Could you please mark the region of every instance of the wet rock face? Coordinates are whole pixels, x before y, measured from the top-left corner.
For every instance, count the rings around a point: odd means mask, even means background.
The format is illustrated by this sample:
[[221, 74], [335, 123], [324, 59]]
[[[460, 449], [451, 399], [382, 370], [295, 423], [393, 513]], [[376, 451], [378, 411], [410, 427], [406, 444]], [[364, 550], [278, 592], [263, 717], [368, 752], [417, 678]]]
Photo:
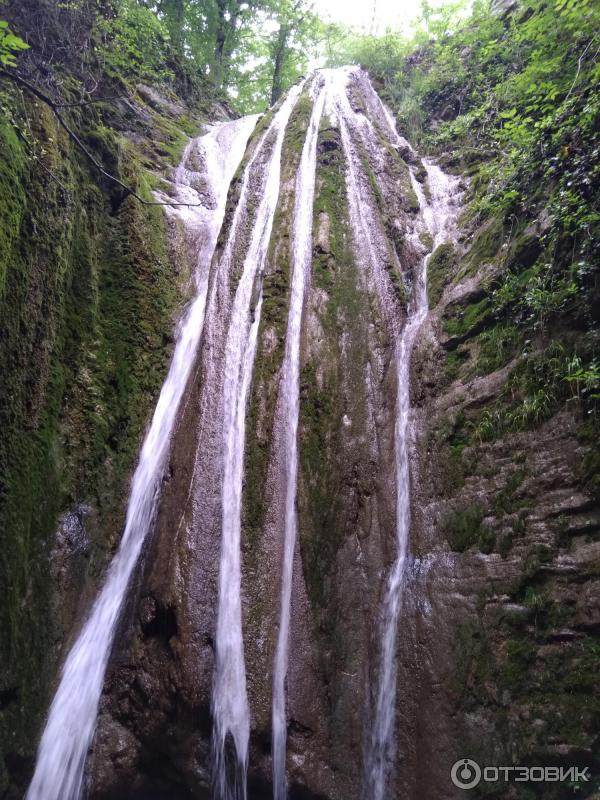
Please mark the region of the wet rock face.
[[81, 505], [62, 516], [57, 530], [55, 545], [52, 555], [52, 564], [54, 576], [60, 595], [64, 598], [69, 590], [80, 588], [81, 574], [85, 566], [85, 560], [89, 557], [90, 547], [90, 540], [86, 528], [86, 519], [90, 514], [92, 510], [89, 506]]
[[[169, 365], [175, 314], [185, 292], [185, 267], [178, 253], [174, 269], [162, 209], [133, 203], [97, 180], [97, 174], [81, 168], [80, 155], [47, 107], [24, 99], [15, 118], [20, 126], [29, 119], [31, 142], [21, 141], [5, 114], [0, 122], [1, 182], [4, 188], [0, 250], [10, 269], [3, 275], [0, 305], [0, 405], [3, 417], [0, 451], [0, 531], [2, 536], [0, 686], [0, 796], [22, 797], [31, 775], [37, 746], [61, 664], [95, 595], [122, 526], [130, 479], [145, 425]], [[89, 145], [115, 176], [136, 185], [145, 168], [163, 169], [166, 158], [162, 145], [179, 138], [179, 108], [152, 112], [140, 97], [128, 105], [116, 100], [106, 120], [101, 114], [89, 122]], [[24, 30], [31, 30], [27, 4], [17, 2], [2, 10]], [[43, 147], [53, 166], [51, 176], [44, 163], [29, 159], [28, 147]], [[125, 149], [118, 145], [122, 135], [132, 144]], [[58, 6], [47, 4], [49, 14]]]
[[[370, 702], [369, 687], [376, 660], [378, 614], [383, 575], [395, 556], [393, 445], [395, 386], [389, 308], [382, 308], [368, 267], [356, 259], [348, 209], [345, 160], [338, 120], [327, 115], [322, 120], [317, 149], [312, 272], [304, 308], [301, 353], [298, 506], [299, 529], [294, 566], [288, 676], [288, 780], [291, 799], [359, 798]], [[218, 397], [209, 397], [204, 390], [222, 370], [224, 335], [254, 209], [261, 188], [259, 171], [251, 181], [253, 201], [248, 207], [248, 222], [240, 225], [230, 271], [218, 273], [219, 257], [213, 264], [213, 292], [203, 347], [174, 440], [170, 469], [164, 485], [156, 532], [128, 610], [105, 688], [90, 768], [91, 797], [145, 796], [210, 796], [211, 699], [220, 539], [221, 412]], [[285, 454], [281, 448], [279, 394], [286, 333], [295, 176], [313, 103], [303, 94], [285, 132], [280, 192], [263, 285], [263, 306], [247, 421], [242, 549], [243, 627], [251, 721], [249, 798], [271, 797], [271, 704], [273, 659], [279, 619]], [[403, 285], [422, 253], [389, 232], [407, 230], [413, 224], [414, 204], [407, 166], [384, 139], [385, 120], [372, 116], [375, 136], [366, 136], [361, 124], [351, 129], [362, 191], [372, 205], [387, 286], [399, 325], [405, 317]], [[357, 83], [354, 94], [366, 108], [365, 86]]]
[[[430, 316], [413, 360], [413, 393], [416, 406], [414, 564], [411, 587], [417, 602], [413, 617], [420, 653], [415, 683], [419, 688], [419, 715], [414, 724], [422, 758], [433, 766], [425, 773], [418, 769], [416, 797], [462, 797], [449, 780], [451, 766], [459, 757], [470, 757], [482, 764], [599, 767], [596, 745], [599, 715], [594, 673], [599, 645], [598, 624], [599, 509], [597, 503], [582, 489], [581, 464], [587, 448], [578, 442], [579, 411], [572, 403], [542, 425], [500, 436], [480, 422], [507, 400], [506, 386], [519, 359], [491, 373], [480, 358], [480, 332], [494, 324], [479, 313], [491, 267], [485, 264], [470, 277], [460, 279], [461, 260], [449, 277], [450, 286]], [[462, 319], [460, 347], [448, 334], [448, 319]], [[561, 797], [560, 789], [549, 788], [548, 797]], [[505, 796], [523, 797], [516, 787]]]
[[[489, 233], [482, 229], [472, 241], [466, 231], [455, 248], [440, 249], [432, 259], [431, 312], [419, 334], [412, 360], [411, 395], [413, 407], [411, 564], [406, 581], [397, 650], [396, 738], [398, 755], [390, 796], [426, 800], [462, 797], [450, 780], [450, 767], [461, 756], [485, 763], [594, 764], [599, 711], [594, 686], [600, 627], [598, 509], [581, 487], [576, 411], [568, 406], [542, 425], [500, 436], [484, 428], [485, 415], [502, 402], [513, 363], [494, 370], [482, 367], [480, 334], [494, 324], [487, 298], [499, 265], [481, 243]], [[413, 236], [418, 208], [407, 164], [417, 159], [410, 147], [388, 145], [385, 120], [362, 78], [351, 87], [348, 135], [355, 150], [358, 187], [370, 206], [380, 271], [375, 276], [358, 257], [346, 186], [347, 172], [341, 122], [329, 111], [322, 120], [318, 138], [311, 279], [304, 306], [301, 352], [297, 544], [294, 559], [287, 699], [289, 796], [293, 800], [357, 800], [360, 796], [378, 667], [381, 604], [385, 578], [396, 555], [394, 464], [395, 371], [391, 335], [403, 325], [416, 267], [430, 243]], [[176, 431], [155, 534], [133, 593], [105, 687], [90, 771], [91, 798], [210, 797], [211, 702], [220, 546], [222, 433], [220, 400], [206, 392], [222, 372], [227, 323], [262, 179], [257, 170], [246, 218], [240, 226], [229, 271], [213, 261], [211, 310], [198, 363]], [[242, 604], [247, 683], [251, 717], [248, 795], [251, 800], [271, 797], [271, 704], [273, 660], [279, 622], [285, 465], [279, 398], [289, 295], [294, 179], [311, 110], [310, 96], [303, 94], [284, 139], [280, 193], [263, 284], [263, 306], [247, 419], [242, 541]], [[239, 192], [239, 177], [233, 186], [220, 255]]]

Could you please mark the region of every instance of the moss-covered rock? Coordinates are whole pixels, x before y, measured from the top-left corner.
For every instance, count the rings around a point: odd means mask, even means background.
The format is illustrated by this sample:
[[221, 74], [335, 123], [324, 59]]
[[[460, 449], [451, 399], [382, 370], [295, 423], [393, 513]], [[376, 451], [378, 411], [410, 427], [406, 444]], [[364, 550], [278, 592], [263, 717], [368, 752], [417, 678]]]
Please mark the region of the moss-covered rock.
[[271, 448], [271, 436], [277, 396], [277, 381], [284, 357], [291, 275], [291, 245], [295, 178], [312, 109], [312, 102], [307, 91], [299, 97], [292, 113], [285, 133], [282, 151], [282, 189], [273, 224], [267, 267], [262, 286], [263, 301], [252, 393], [249, 403], [249, 434], [247, 438], [245, 457], [246, 490], [244, 494], [244, 516], [247, 533], [247, 552], [252, 554], [254, 541], [264, 522], [266, 497], [264, 491]]
[[504, 228], [502, 219], [498, 216], [493, 216], [477, 229], [474, 238], [462, 264], [460, 275], [462, 277], [475, 274], [477, 270], [490, 261], [497, 260], [500, 256], [500, 247], [503, 242]]
[[427, 290], [429, 307], [432, 308], [438, 304], [446, 284], [451, 276], [455, 263], [455, 253], [454, 246], [450, 243], [443, 243], [436, 248], [429, 259], [427, 266]]
[[[0, 570], [0, 634], [3, 644], [0, 659], [0, 691], [7, 699], [0, 710], [0, 750], [13, 765], [30, 759], [61, 651], [58, 642], [64, 641], [73, 623], [70, 601], [61, 608], [49, 563], [60, 513], [83, 504], [94, 511], [89, 516], [90, 551], [84, 565], [83, 584], [93, 587], [119, 534], [122, 524], [129, 480], [147, 421], [168, 365], [178, 289], [168, 251], [166, 223], [162, 209], [127, 199], [94, 170], [61, 130], [49, 108], [33, 102], [21, 107], [10, 93], [3, 98], [15, 110], [13, 122], [0, 122], [0, 191], [5, 206], [0, 209], [0, 429], [0, 528], [2, 535]], [[114, 129], [87, 120], [86, 144], [113, 173], [149, 200], [153, 199], [136, 149]], [[0, 794], [10, 781], [4, 765], [0, 765]], [[27, 140], [21, 135], [26, 113], [29, 127]]]
[[484, 298], [476, 302], [466, 304], [456, 303], [447, 306], [444, 311], [444, 327], [448, 337], [446, 345], [449, 349], [454, 348], [464, 340], [477, 334], [490, 324], [491, 316], [491, 310], [488, 298]]

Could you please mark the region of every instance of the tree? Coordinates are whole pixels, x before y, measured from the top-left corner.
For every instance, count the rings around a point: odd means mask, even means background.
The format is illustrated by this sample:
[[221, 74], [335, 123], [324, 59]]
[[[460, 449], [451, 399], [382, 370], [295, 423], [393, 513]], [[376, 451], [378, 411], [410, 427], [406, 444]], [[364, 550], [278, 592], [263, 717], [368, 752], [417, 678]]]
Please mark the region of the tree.
[[457, 0], [453, 2], [447, 2], [439, 6], [433, 6], [430, 0], [421, 0], [421, 14], [416, 23], [422, 29], [417, 28], [417, 36], [425, 41], [433, 39], [442, 39], [457, 27], [464, 18], [467, 11], [467, 3], [463, 0]]
[[234, 53], [239, 46], [245, 29], [252, 30], [255, 36], [259, 36], [261, 32], [254, 27], [257, 15], [264, 3], [263, 0], [214, 0], [216, 7], [215, 43], [213, 63], [211, 71], [215, 84], [220, 88], [227, 88], [235, 81], [232, 72]]
[[305, 70], [307, 63], [306, 54], [318, 44], [319, 34], [319, 19], [305, 0], [277, 0], [273, 4], [272, 15], [277, 24], [276, 32], [272, 35], [269, 47], [269, 54], [272, 64], [272, 75], [270, 100], [273, 105], [289, 85]]
[[185, 55], [185, 27], [186, 9], [184, 0], [160, 0], [159, 8], [159, 12], [164, 18], [166, 27], [169, 33], [169, 37], [173, 48], [181, 58]]

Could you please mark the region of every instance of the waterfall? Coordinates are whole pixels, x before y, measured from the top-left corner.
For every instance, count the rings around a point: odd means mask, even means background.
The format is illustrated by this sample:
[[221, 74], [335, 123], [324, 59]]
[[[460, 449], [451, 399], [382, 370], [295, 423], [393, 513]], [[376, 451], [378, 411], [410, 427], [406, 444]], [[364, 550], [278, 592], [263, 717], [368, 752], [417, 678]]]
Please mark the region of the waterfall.
[[[394, 727], [397, 668], [396, 661], [397, 632], [408, 553], [411, 514], [410, 499], [410, 359], [416, 336], [428, 312], [426, 283], [427, 255], [416, 278], [405, 326], [400, 328], [400, 317], [389, 277], [385, 269], [385, 246], [377, 224], [377, 213], [368, 201], [362, 188], [365, 182], [362, 160], [362, 151], [376, 145], [378, 133], [401, 148], [413, 151], [408, 142], [397, 133], [391, 114], [374, 91], [366, 74], [355, 68], [337, 70], [330, 113], [337, 118], [347, 165], [346, 182], [355, 249], [366, 274], [367, 285], [379, 299], [380, 307], [394, 341], [394, 357], [397, 375], [394, 432], [396, 555], [386, 586], [381, 614], [381, 658], [374, 716], [367, 756], [366, 792], [371, 800], [382, 800], [389, 795], [388, 782], [394, 763]], [[427, 200], [422, 188], [410, 170], [411, 184], [419, 200], [421, 211], [419, 223], [432, 235], [433, 249], [453, 235], [452, 199], [459, 179], [448, 178], [434, 163], [424, 161], [431, 198]], [[369, 118], [350, 101], [348, 87], [351, 81], [360, 85], [369, 113]]]
[[306, 285], [309, 279], [312, 256], [313, 205], [315, 186], [316, 156], [319, 125], [323, 110], [327, 88], [322, 74], [318, 74], [313, 87], [314, 103], [296, 178], [294, 212], [292, 234], [292, 271], [290, 301], [281, 389], [284, 419], [284, 449], [286, 461], [285, 510], [283, 556], [281, 584], [281, 609], [273, 676], [272, 743], [273, 796], [275, 800], [286, 800], [286, 730], [285, 681], [287, 670], [293, 564], [297, 530], [296, 501], [298, 461], [298, 445], [297, 440], [299, 416], [300, 363], [300, 349], [302, 314]]
[[385, 769], [394, 763], [392, 749], [396, 669], [395, 654], [396, 630], [399, 611], [400, 591], [407, 551], [410, 516], [408, 476], [408, 452], [405, 438], [409, 408], [408, 379], [410, 350], [415, 331], [426, 313], [426, 296], [423, 277], [416, 293], [416, 309], [405, 326], [403, 332], [399, 333], [398, 315], [388, 277], [383, 266], [382, 244], [377, 235], [377, 227], [372, 209], [361, 189], [361, 167], [360, 146], [374, 139], [373, 123], [352, 109], [345, 86], [352, 77], [363, 78], [356, 70], [350, 70], [340, 76], [341, 87], [336, 96], [335, 111], [337, 117], [347, 164], [346, 180], [350, 215], [356, 252], [374, 292], [378, 296], [383, 314], [396, 344], [395, 353], [398, 374], [394, 434], [394, 448], [396, 480], [396, 529], [397, 555], [389, 581], [384, 602], [382, 632], [383, 639], [381, 673], [370, 747], [367, 757], [367, 793], [372, 800], [383, 800], [386, 784]]
[[[407, 321], [399, 337], [396, 349], [397, 377], [394, 443], [396, 482], [396, 531], [397, 553], [387, 584], [382, 610], [382, 638], [380, 670], [368, 765], [367, 784], [370, 800], [382, 800], [389, 796], [388, 781], [394, 765], [394, 728], [397, 673], [396, 650], [398, 627], [408, 555], [411, 515], [410, 432], [411, 416], [410, 391], [410, 360], [416, 336], [428, 313], [427, 290], [427, 264], [431, 253], [423, 259], [421, 271], [417, 277], [412, 304]], [[457, 179], [445, 175], [439, 167], [424, 159], [431, 200], [426, 199], [424, 192], [411, 169], [411, 182], [420, 203], [422, 223], [433, 239], [432, 252], [441, 243], [453, 237], [454, 214], [452, 208], [452, 199], [456, 192]]]
[[[246, 405], [251, 381], [262, 302], [261, 282], [279, 193], [282, 145], [286, 126], [303, 86], [296, 86], [287, 95], [258, 146], [246, 171], [245, 182], [246, 186], [257, 157], [274, 137], [274, 141], [267, 165], [257, 164], [266, 176], [248, 247], [235, 294], [226, 342], [223, 393], [223, 457], [224, 467], [222, 487], [222, 535], [215, 649], [216, 657], [213, 690], [213, 764], [215, 791], [219, 800], [243, 800], [246, 796], [246, 777], [250, 721], [247, 695], [241, 613], [241, 565], [240, 542]], [[236, 753], [231, 752], [228, 736], [232, 741]], [[226, 251], [226, 257], [231, 258], [231, 244]], [[257, 291], [258, 298], [253, 309], [252, 300]], [[231, 243], [236, 232], [234, 224], [230, 237]]]
[[[410, 358], [416, 335], [427, 314], [426, 257], [414, 286], [406, 323], [402, 329], [394, 290], [384, 264], [388, 246], [379, 230], [377, 214], [363, 188], [366, 182], [362, 161], [364, 149], [376, 144], [378, 131], [372, 120], [356, 109], [350, 98], [349, 84], [354, 81], [360, 84], [371, 115], [389, 141], [412, 151], [408, 142], [397, 133], [390, 113], [374, 91], [365, 73], [355, 68], [323, 71], [307, 135], [297, 176], [293, 225], [292, 280], [286, 347], [281, 390], [284, 421], [286, 472], [284, 542], [281, 588], [281, 610], [274, 669], [272, 718], [273, 800], [284, 800], [286, 796], [286, 736], [285, 679], [287, 670], [293, 557], [297, 531], [296, 492], [298, 461], [298, 421], [300, 334], [305, 286], [308, 281], [312, 242], [312, 208], [314, 192], [318, 122], [323, 112], [334, 119], [339, 127], [346, 164], [346, 190], [355, 248], [367, 287], [379, 300], [381, 311], [393, 338], [397, 380], [394, 428], [394, 458], [396, 501], [396, 557], [386, 585], [381, 615], [381, 661], [375, 711], [367, 761], [367, 791], [373, 800], [383, 800], [394, 761], [394, 712], [396, 688], [396, 646], [403, 582], [407, 560], [411, 513], [409, 445], [410, 429]], [[433, 163], [424, 162], [430, 191], [429, 202], [411, 169], [411, 183], [420, 203], [421, 213], [413, 235], [416, 239], [423, 225], [433, 238], [433, 249], [453, 234], [451, 201], [457, 180], [449, 178]]]
[[[151, 528], [160, 494], [160, 487], [168, 456], [171, 435], [179, 407], [195, 358], [203, 327], [208, 269], [224, 214], [227, 188], [240, 161], [256, 118], [250, 117], [214, 127], [208, 134], [191, 142], [186, 149], [181, 167], [175, 173], [177, 202], [201, 204], [195, 208], [182, 208], [180, 212], [188, 229], [201, 245], [196, 270], [196, 295], [178, 326], [175, 349], [167, 377], [163, 385], [132, 481], [124, 531], [119, 547], [109, 567], [105, 582], [80, 633], [67, 657], [39, 746], [35, 771], [26, 800], [76, 800], [81, 794], [86, 756], [94, 734], [99, 700], [117, 625], [129, 584], [143, 545]], [[186, 165], [193, 154], [203, 160], [207, 168], [205, 175], [198, 175]], [[203, 180], [205, 191], [199, 192], [197, 184]]]
[[[174, 177], [176, 200], [188, 204], [168, 211], [184, 223], [187, 242], [197, 254], [196, 294], [179, 325], [173, 358], [133, 478], [123, 537], [92, 610], [67, 658], [39, 748], [35, 773], [27, 795], [28, 800], [77, 800], [82, 792], [85, 761], [94, 733], [99, 700], [116, 629], [132, 575], [154, 520], [175, 421], [202, 337], [202, 385], [197, 453], [199, 520], [220, 537], [212, 686], [212, 777], [215, 800], [246, 800], [250, 726], [242, 618], [242, 507], [247, 406], [252, 380], [262, 308], [262, 285], [280, 192], [284, 140], [295, 105], [308, 84], [312, 107], [296, 175], [285, 191], [295, 191], [290, 241], [290, 288], [286, 338], [278, 389], [276, 436], [281, 436], [283, 459], [280, 496], [282, 549], [279, 620], [273, 665], [272, 704], [272, 775], [274, 800], [287, 797], [287, 680], [292, 620], [292, 583], [299, 528], [296, 508], [299, 459], [301, 341], [313, 254], [313, 220], [317, 173], [317, 150], [321, 120], [327, 116], [338, 129], [345, 169], [345, 195], [339, 203], [346, 203], [359, 292], [363, 292], [381, 330], [381, 376], [391, 361], [395, 378], [395, 406], [389, 405], [390, 445], [383, 456], [394, 472], [389, 484], [395, 503], [395, 557], [382, 593], [378, 682], [371, 694], [374, 707], [366, 746], [365, 791], [369, 800], [388, 798], [395, 759], [394, 740], [399, 622], [407, 572], [410, 526], [410, 447], [411, 443], [410, 360], [414, 344], [427, 314], [427, 255], [416, 269], [407, 310], [399, 299], [400, 258], [381, 219], [386, 216], [375, 183], [388, 186], [402, 173], [388, 144], [415, 153], [396, 131], [392, 118], [361, 69], [319, 70], [312, 79], [291, 89], [255, 138], [237, 189], [239, 196], [218, 256], [213, 259], [218, 232], [225, 216], [226, 192], [256, 120], [255, 116], [217, 126], [205, 136], [190, 142]], [[425, 161], [427, 195], [410, 168], [410, 178], [422, 210], [405, 232], [410, 253], [423, 252], [417, 236], [427, 229], [434, 247], [454, 236], [453, 200], [458, 180], [446, 176], [433, 162]], [[387, 385], [382, 377], [380, 392], [384, 402]]]

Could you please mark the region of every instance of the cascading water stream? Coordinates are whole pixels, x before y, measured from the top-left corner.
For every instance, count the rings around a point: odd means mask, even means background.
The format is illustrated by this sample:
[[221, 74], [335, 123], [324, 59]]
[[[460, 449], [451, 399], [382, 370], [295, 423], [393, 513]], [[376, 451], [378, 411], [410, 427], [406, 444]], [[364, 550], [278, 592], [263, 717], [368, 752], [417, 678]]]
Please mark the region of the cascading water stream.
[[[347, 167], [346, 179], [350, 213], [356, 249], [360, 260], [367, 269], [368, 280], [379, 299], [382, 312], [395, 343], [394, 354], [397, 378], [394, 435], [394, 451], [396, 498], [396, 556], [386, 587], [382, 610], [382, 640], [380, 669], [375, 711], [367, 760], [366, 791], [369, 800], [382, 800], [388, 796], [388, 782], [394, 763], [394, 726], [397, 671], [396, 658], [397, 633], [408, 553], [411, 514], [410, 499], [410, 360], [415, 338], [428, 312], [426, 281], [427, 257], [423, 260], [421, 273], [417, 276], [405, 326], [400, 330], [391, 284], [384, 266], [383, 250], [373, 212], [361, 189], [361, 153], [364, 148], [377, 143], [377, 132], [371, 120], [355, 109], [348, 96], [347, 83], [353, 79], [361, 84], [372, 114], [382, 122], [384, 136], [401, 148], [413, 151], [408, 142], [397, 133], [391, 114], [374, 91], [366, 75], [355, 68], [336, 71], [335, 89], [332, 94], [331, 111], [338, 121]], [[432, 236], [434, 249], [443, 241], [451, 237], [454, 216], [451, 212], [451, 202], [459, 179], [451, 179], [432, 163], [424, 162], [432, 199], [428, 201], [411, 168], [411, 182], [419, 200], [421, 211], [421, 223]]]
[[[267, 174], [233, 303], [226, 343], [223, 394], [224, 435], [223, 444], [224, 470], [222, 488], [222, 533], [216, 637], [216, 658], [213, 689], [213, 764], [215, 789], [218, 800], [243, 800], [246, 796], [246, 778], [250, 721], [246, 685], [241, 608], [241, 561], [240, 544], [246, 404], [251, 381], [262, 302], [261, 284], [276, 207], [279, 195], [281, 160], [284, 133], [291, 113], [302, 89], [301, 85], [290, 90], [256, 149], [255, 154], [246, 171], [246, 184], [254, 163], [274, 136], [274, 140], [267, 165], [257, 164]], [[233, 741], [235, 754], [227, 743], [228, 735]], [[252, 309], [252, 299], [258, 289], [258, 300]]]
[[286, 728], [285, 683], [287, 671], [293, 564], [297, 530], [296, 501], [298, 461], [298, 435], [300, 375], [300, 349], [302, 314], [306, 286], [308, 282], [312, 257], [313, 206], [314, 197], [318, 132], [327, 90], [327, 77], [322, 73], [318, 73], [313, 84], [313, 107], [296, 179], [294, 212], [292, 234], [292, 277], [284, 363], [281, 389], [283, 398], [284, 430], [284, 448], [286, 463], [285, 515], [281, 591], [281, 611], [274, 666], [273, 685], [272, 727], [273, 793], [274, 800], [285, 800], [287, 792], [286, 775]]
[[[183, 393], [194, 363], [207, 312], [203, 351], [206, 366], [202, 397], [211, 455], [218, 468], [213, 474], [215, 505], [220, 497], [221, 543], [212, 702], [213, 722], [212, 763], [215, 800], [245, 800], [250, 727], [242, 628], [241, 521], [247, 403], [252, 379], [262, 307], [262, 282], [280, 189], [283, 144], [290, 117], [305, 84], [292, 88], [255, 144], [241, 181], [238, 199], [220, 257], [213, 264], [209, 298], [209, 267], [225, 208], [226, 192], [256, 119], [248, 118], [216, 127], [208, 135], [190, 143], [175, 175], [176, 201], [191, 204], [172, 212], [184, 221], [187, 241], [197, 251], [196, 296], [180, 323], [174, 355], [134, 476], [123, 538], [92, 611], [66, 661], [41, 742], [28, 800], [76, 800], [81, 794], [86, 756], [94, 733], [99, 699], [118, 620], [143, 544], [152, 527], [169, 450], [169, 442]], [[427, 313], [426, 258], [415, 278], [407, 321], [402, 329], [402, 312], [389, 271], [401, 267], [380, 220], [381, 213], [373, 201], [365, 160], [382, 165], [382, 138], [411, 149], [395, 130], [392, 119], [360, 69], [319, 70], [310, 83], [313, 106], [296, 176], [291, 242], [291, 283], [287, 329], [278, 408], [285, 461], [282, 496], [283, 544], [279, 625], [273, 669], [272, 768], [274, 800], [286, 799], [286, 678], [288, 670], [293, 566], [298, 532], [297, 501], [300, 358], [303, 309], [310, 281], [318, 137], [321, 118], [328, 115], [339, 128], [345, 162], [348, 209], [361, 289], [366, 290], [372, 308], [391, 336], [397, 377], [394, 428], [394, 455], [396, 506], [396, 557], [385, 587], [382, 609], [381, 660], [365, 780], [369, 800], [381, 800], [389, 795], [389, 781], [394, 762], [394, 715], [397, 673], [396, 660], [398, 625], [407, 568], [410, 521], [410, 431], [409, 364], [414, 342]], [[436, 245], [452, 235], [451, 202], [455, 184], [433, 164], [424, 161], [428, 177], [429, 197], [410, 173], [421, 207], [421, 220]], [[365, 104], [354, 102], [356, 88]], [[192, 167], [202, 161], [202, 173]], [[417, 239], [418, 224], [410, 235]]]
[[[82, 790], [86, 757], [95, 729], [99, 699], [118, 621], [132, 576], [145, 540], [152, 526], [168, 455], [171, 435], [179, 407], [195, 358], [203, 327], [208, 269], [224, 214], [227, 188], [241, 159], [256, 117], [248, 117], [215, 127], [205, 136], [191, 142], [185, 152], [182, 165], [175, 173], [177, 202], [202, 205], [177, 211], [201, 244], [196, 269], [196, 295], [179, 324], [174, 354], [167, 377], [161, 391], [133, 478], [124, 531], [118, 550], [109, 567], [105, 582], [79, 635], [66, 660], [39, 747], [35, 771], [26, 800], [78, 800]], [[202, 155], [207, 168], [204, 189], [210, 200], [206, 206], [190, 179], [200, 180], [204, 177], [184, 167], [193, 150]]]
[[[397, 373], [397, 387], [395, 433], [396, 506], [396, 530], [397, 554], [388, 581], [382, 609], [382, 639], [380, 672], [368, 765], [367, 785], [370, 800], [384, 800], [388, 795], [388, 781], [394, 765], [394, 727], [397, 678], [396, 647], [408, 553], [411, 516], [410, 435], [411, 415], [410, 392], [410, 360], [416, 336], [428, 313], [427, 290], [427, 265], [430, 254], [423, 259], [421, 273], [417, 276], [412, 307], [396, 348]], [[436, 165], [424, 160], [430, 192], [430, 201], [426, 199], [424, 192], [411, 170], [411, 182], [420, 203], [422, 221], [433, 240], [432, 252], [438, 245], [452, 237], [454, 215], [451, 209], [451, 202], [458, 180], [449, 178]]]
[[[366, 200], [361, 184], [362, 155], [361, 150], [364, 135], [363, 126], [369, 127], [368, 136], [372, 137], [372, 128], [369, 122], [361, 113], [354, 110], [348, 95], [348, 82], [354, 76], [363, 76], [368, 81], [365, 74], [356, 68], [341, 68], [333, 72], [331, 96], [327, 109], [329, 114], [336, 119], [339, 127], [346, 164], [346, 184], [350, 217], [355, 248], [364, 267], [370, 290], [379, 298], [381, 309], [391, 334], [395, 336], [398, 325], [394, 301], [394, 291], [384, 264], [385, 244], [374, 234], [378, 229], [375, 218], [374, 210]], [[357, 130], [361, 136], [356, 136]]]
[[[416, 317], [413, 312], [402, 333], [398, 334], [397, 315], [385, 272], [378, 251], [379, 244], [374, 235], [377, 226], [370, 224], [372, 210], [360, 190], [360, 148], [366, 138], [362, 126], [368, 127], [367, 139], [373, 136], [373, 126], [353, 109], [346, 94], [345, 85], [353, 73], [350, 69], [344, 79], [344, 87], [336, 92], [335, 112], [337, 117], [347, 164], [346, 179], [350, 213], [356, 250], [362, 263], [368, 269], [390, 331], [396, 341], [395, 356], [397, 363], [397, 398], [394, 437], [394, 446], [396, 481], [396, 527], [397, 555], [386, 592], [383, 610], [383, 639], [381, 672], [375, 717], [367, 760], [366, 792], [370, 800], [383, 800], [386, 781], [386, 767], [393, 762], [392, 742], [393, 736], [393, 713], [396, 679], [395, 645], [401, 586], [407, 550], [410, 510], [408, 506], [409, 494], [407, 482], [408, 456], [405, 437], [408, 413], [408, 357], [416, 326], [412, 324]], [[419, 310], [426, 297], [419, 287], [416, 293], [416, 305]], [[354, 131], [359, 131], [361, 141], [355, 141]]]

